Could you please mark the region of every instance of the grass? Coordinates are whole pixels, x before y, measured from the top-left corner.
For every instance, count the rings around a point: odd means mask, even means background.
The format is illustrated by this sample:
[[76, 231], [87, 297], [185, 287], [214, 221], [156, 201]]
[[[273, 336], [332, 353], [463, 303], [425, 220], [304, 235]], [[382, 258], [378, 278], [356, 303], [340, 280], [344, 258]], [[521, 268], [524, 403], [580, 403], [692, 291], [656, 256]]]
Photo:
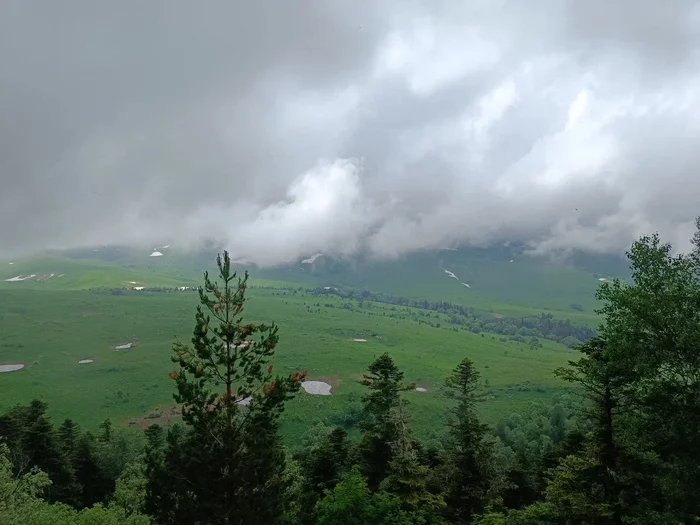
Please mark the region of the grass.
[[[356, 407], [365, 388], [357, 383], [370, 361], [387, 350], [405, 373], [406, 380], [428, 387], [428, 393], [408, 392], [418, 436], [427, 436], [443, 426], [447, 404], [440, 391], [442, 380], [463, 357], [471, 358], [489, 384], [490, 396], [482, 407], [485, 420], [491, 423], [525, 408], [529, 403], [547, 400], [567, 387], [551, 373], [577, 354], [560, 345], [545, 340], [543, 348], [532, 350], [526, 345], [512, 341], [502, 342], [496, 336], [452, 330], [446, 322], [440, 329], [426, 324], [410, 309], [393, 309], [388, 305], [366, 302], [343, 307], [348, 301], [330, 297], [316, 298], [309, 293], [281, 289], [280, 283], [258, 280], [250, 289], [246, 319], [259, 322], [274, 320], [280, 326], [280, 343], [274, 365], [279, 372], [308, 369], [310, 379], [328, 380], [335, 386], [333, 396], [312, 396], [301, 391], [282, 417], [282, 431], [289, 442], [297, 442], [310, 426], [320, 421], [329, 423]], [[167, 375], [175, 366], [170, 362], [171, 344], [176, 336], [189, 341], [198, 297], [194, 292], [155, 293], [126, 291], [123, 295], [81, 289], [93, 281], [76, 270], [76, 263], [95, 269], [96, 261], [72, 261], [75, 289], [51, 289], [47, 283], [5, 283], [0, 289], [0, 362], [19, 361], [27, 365], [23, 371], [0, 374], [0, 411], [38, 397], [49, 401], [50, 413], [56, 421], [69, 417], [90, 428], [108, 417], [122, 423], [135, 416], [146, 416], [156, 408], [173, 404], [174, 385]], [[145, 271], [124, 269], [106, 281], [108, 286], [134, 279], [137, 272], [146, 277]], [[126, 341], [138, 341], [132, 350], [116, 352], [112, 346]], [[96, 362], [79, 366], [78, 359], [92, 358]], [[366, 343], [351, 342], [353, 337], [366, 337]], [[515, 312], [534, 311], [523, 307], [513, 307]], [[172, 278], [161, 277], [163, 285]]]

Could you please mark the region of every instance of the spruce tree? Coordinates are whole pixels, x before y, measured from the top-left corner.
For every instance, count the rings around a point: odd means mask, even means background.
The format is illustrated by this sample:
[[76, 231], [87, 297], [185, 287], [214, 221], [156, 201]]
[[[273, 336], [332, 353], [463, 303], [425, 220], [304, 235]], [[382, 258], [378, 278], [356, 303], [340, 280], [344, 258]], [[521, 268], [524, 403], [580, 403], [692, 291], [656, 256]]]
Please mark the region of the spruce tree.
[[392, 423], [396, 431], [396, 440], [390, 444], [392, 454], [387, 476], [380, 485], [380, 489], [394, 495], [400, 500], [402, 509], [416, 522], [426, 525], [445, 523], [440, 516], [440, 512], [445, 505], [441, 496], [430, 493], [427, 486], [429, 470], [428, 466], [420, 464], [416, 441], [413, 439], [408, 416], [405, 410], [405, 402], [400, 401], [398, 405], [392, 409], [391, 415]]
[[489, 442], [485, 439], [488, 427], [479, 420], [476, 403], [483, 399], [480, 393], [479, 374], [471, 360], [465, 358], [445, 380], [448, 397], [458, 402], [452, 410], [452, 416], [448, 422], [448, 432], [446, 440], [445, 483], [446, 487], [444, 498], [447, 505], [446, 514], [452, 523], [468, 524], [473, 516], [483, 511], [488, 500], [490, 483], [493, 477], [492, 468], [493, 451]]
[[80, 494], [80, 487], [76, 481], [74, 472], [59, 436], [46, 413], [48, 406], [45, 402], [35, 399], [27, 406], [16, 406], [0, 418], [0, 438], [5, 438], [12, 455], [15, 473], [19, 475], [35, 467], [47, 473], [52, 481], [51, 485], [45, 487], [43, 497], [50, 502], [62, 502], [74, 505], [79, 504]]
[[414, 385], [403, 385], [403, 373], [398, 368], [388, 353], [384, 353], [375, 360], [368, 368], [369, 373], [364, 375], [361, 383], [370, 390], [363, 398], [363, 409], [367, 418], [359, 424], [362, 436], [359, 446], [362, 471], [366, 477], [369, 490], [376, 490], [389, 473], [389, 465], [392, 459], [392, 452], [391, 443], [396, 442], [399, 436], [393, 411], [401, 404], [400, 392], [412, 390]]
[[305, 454], [301, 463], [309, 486], [320, 498], [325, 491], [333, 488], [338, 482], [342, 474], [349, 468], [350, 444], [346, 431], [341, 427], [336, 427], [322, 438], [318, 446], [310, 450]]
[[170, 374], [176, 385], [175, 400], [182, 405], [182, 418], [187, 428], [186, 432], [169, 432], [167, 446], [161, 462], [148, 467], [150, 477], [147, 495], [147, 507], [161, 523], [272, 524], [280, 522], [283, 512], [284, 478], [284, 453], [277, 429], [277, 419], [285, 404], [298, 391], [306, 372], [283, 376], [273, 374], [272, 358], [278, 341], [278, 327], [273, 324], [244, 323], [242, 316], [245, 304], [248, 274], [241, 278], [231, 271], [230, 255], [225, 252], [217, 260], [220, 283], [211, 280], [208, 273], [204, 273], [204, 286], [200, 288], [192, 344], [174, 343], [174, 360], [180, 367]]

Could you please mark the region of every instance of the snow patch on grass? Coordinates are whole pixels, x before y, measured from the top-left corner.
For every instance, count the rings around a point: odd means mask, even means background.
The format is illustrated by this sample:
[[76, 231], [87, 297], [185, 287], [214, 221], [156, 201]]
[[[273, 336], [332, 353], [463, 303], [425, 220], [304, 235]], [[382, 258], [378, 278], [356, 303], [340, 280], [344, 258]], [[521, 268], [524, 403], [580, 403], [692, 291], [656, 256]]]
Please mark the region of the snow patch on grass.
[[25, 365], [20, 363], [17, 363], [13, 364], [0, 364], [0, 373], [4, 373], [17, 371], [22, 369], [26, 366]]
[[308, 258], [301, 261], [304, 264], [313, 264], [317, 258], [321, 257], [324, 254], [318, 253]]
[[19, 275], [12, 278], [6, 279], [4, 280], [7, 282], [18, 282], [23, 281], [37, 277], [36, 276], [36, 274], [32, 274], [27, 276]]
[[331, 395], [331, 385], [327, 383], [320, 381], [304, 381], [301, 386], [308, 393], [314, 395]]
[[458, 277], [452, 272], [448, 270], [444, 270], [445, 274], [447, 274], [450, 278], [457, 279], [458, 281]]

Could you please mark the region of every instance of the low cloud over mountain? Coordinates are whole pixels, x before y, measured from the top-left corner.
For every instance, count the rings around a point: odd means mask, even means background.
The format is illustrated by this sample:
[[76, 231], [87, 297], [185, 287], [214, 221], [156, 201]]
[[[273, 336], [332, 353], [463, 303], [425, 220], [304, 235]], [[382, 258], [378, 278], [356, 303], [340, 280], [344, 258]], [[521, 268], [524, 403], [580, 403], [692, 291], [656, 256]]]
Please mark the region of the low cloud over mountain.
[[126, 1], [110, 3], [70, 0], [61, 3], [9, 1], [0, 10], [0, 255], [14, 255], [49, 248], [111, 243], [155, 244], [169, 240], [195, 248], [202, 237], [222, 238], [235, 254], [268, 265], [319, 251], [345, 253], [368, 249], [381, 257], [450, 244], [524, 241], [541, 252], [571, 248], [607, 252], [621, 251], [639, 234], [659, 230], [667, 239], [686, 247], [700, 198], [700, 5], [690, 0], [549, 1], [528, 3], [512, 0], [471, 1], [240, 2]]

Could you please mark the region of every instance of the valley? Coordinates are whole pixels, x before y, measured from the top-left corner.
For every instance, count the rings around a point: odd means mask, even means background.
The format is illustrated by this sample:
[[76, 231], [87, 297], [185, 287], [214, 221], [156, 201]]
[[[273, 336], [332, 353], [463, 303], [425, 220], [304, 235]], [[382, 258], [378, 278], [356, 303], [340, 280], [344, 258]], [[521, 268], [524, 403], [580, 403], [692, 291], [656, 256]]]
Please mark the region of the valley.
[[[408, 394], [418, 436], [428, 439], [444, 420], [449, 406], [443, 395], [443, 378], [464, 356], [472, 359], [486, 382], [487, 397], [481, 408], [484, 420], [493, 425], [512, 414], [525, 412], [534, 402], [549, 406], [556, 396], [570, 393], [570, 386], [553, 376], [553, 371], [577, 356], [564, 339], [570, 332], [585, 340], [598, 321], [593, 296], [597, 280], [591, 272], [522, 258], [514, 262], [451, 252], [419, 255], [408, 261], [383, 262], [358, 271], [324, 272], [305, 263], [285, 268], [252, 270], [245, 319], [256, 322], [274, 321], [280, 327], [280, 342], [274, 363], [279, 371], [308, 369], [309, 379], [329, 382], [332, 395], [312, 395], [302, 391], [291, 401], [281, 420], [281, 432], [289, 444], [298, 443], [308, 429], [318, 423], [330, 425], [349, 420], [358, 412], [363, 388], [358, 382], [370, 362], [387, 350], [406, 373], [406, 380], [425, 390]], [[105, 260], [68, 254], [3, 265], [0, 279], [0, 363], [24, 363], [24, 369], [0, 375], [0, 412], [37, 397], [49, 401], [49, 413], [57, 421], [69, 417], [91, 429], [107, 418], [126, 426], [139, 426], [178, 419], [173, 399], [171, 348], [174, 338], [189, 341], [197, 300], [196, 287], [211, 263], [197, 270], [194, 255], [163, 252], [156, 260], [132, 253], [127, 258], [109, 257]], [[53, 278], [7, 281], [18, 275], [48, 275]], [[466, 288], [444, 272], [450, 271], [473, 284]], [[540, 328], [544, 324], [560, 323], [557, 328]], [[569, 330], [558, 336], [543, 331]], [[114, 349], [131, 341], [131, 348]]]

